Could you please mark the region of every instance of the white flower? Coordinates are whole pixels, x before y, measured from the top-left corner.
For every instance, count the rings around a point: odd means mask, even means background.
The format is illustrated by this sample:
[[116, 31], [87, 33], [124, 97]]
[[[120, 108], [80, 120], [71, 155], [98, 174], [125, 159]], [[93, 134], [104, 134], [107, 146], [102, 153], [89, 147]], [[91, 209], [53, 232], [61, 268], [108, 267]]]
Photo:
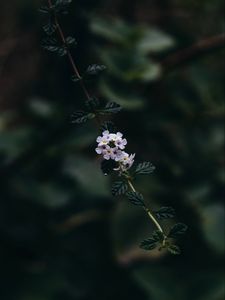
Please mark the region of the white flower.
[[127, 170], [131, 168], [134, 162], [135, 154], [133, 154], [129, 155], [128, 153], [124, 152], [123, 153], [119, 161], [122, 165], [123, 170]]
[[131, 154], [129, 157], [129, 168], [131, 168], [134, 163], [134, 159], [136, 154], [134, 153], [135, 154]]
[[98, 146], [100, 146], [107, 145], [109, 142], [109, 131], [104, 131], [102, 136], [99, 136], [96, 140], [98, 144]]
[[113, 133], [109, 134], [110, 140], [112, 141], [116, 141], [117, 139], [121, 139], [123, 136], [123, 134], [119, 132], [115, 133], [117, 134]]
[[127, 141], [128, 140], [119, 138], [115, 140], [115, 145], [122, 150], [125, 149], [126, 144], [127, 146]]
[[121, 157], [122, 157], [123, 153], [120, 149], [116, 148], [114, 148], [113, 151], [115, 156], [114, 159], [116, 161], [120, 161]]
[[109, 136], [110, 134], [108, 130], [104, 130], [106, 131], [103, 131], [102, 135], [103, 133], [103, 136]]
[[115, 135], [115, 133], [109, 134], [109, 141], [111, 142], [117, 147], [122, 150], [124, 149], [127, 143], [127, 140], [122, 138], [123, 136], [123, 134], [119, 132], [118, 131]]
[[126, 171], [131, 168], [132, 164], [133, 166], [135, 154], [130, 155], [124, 151], [125, 147], [127, 144], [127, 140], [123, 138], [123, 134], [120, 132], [115, 133], [111, 133], [107, 130], [102, 133], [102, 136], [99, 136], [96, 140], [98, 144], [97, 148], [95, 150], [99, 155], [103, 155], [103, 159], [109, 160], [111, 159], [117, 162], [118, 162], [118, 166], [115, 170], [122, 172]]
[[106, 149], [102, 151], [103, 157], [103, 158], [107, 160], [112, 159], [114, 160], [115, 158], [115, 153], [114, 155], [115, 148], [111, 148], [108, 146], [106, 146]]
[[98, 144], [98, 147], [94, 150], [98, 153], [96, 154], [102, 154], [105, 149], [106, 151], [107, 145], [108, 144], [104, 144], [100, 146]]

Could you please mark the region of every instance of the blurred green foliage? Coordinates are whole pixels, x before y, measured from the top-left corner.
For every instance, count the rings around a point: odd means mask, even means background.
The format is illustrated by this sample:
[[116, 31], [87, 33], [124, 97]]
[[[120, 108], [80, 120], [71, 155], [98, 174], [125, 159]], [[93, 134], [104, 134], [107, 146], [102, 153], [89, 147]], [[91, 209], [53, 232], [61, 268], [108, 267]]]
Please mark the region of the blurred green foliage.
[[223, 149], [224, 145], [224, 50], [217, 50], [166, 72], [161, 62], [171, 54], [203, 38], [219, 34], [224, 30], [223, 1], [162, 0], [158, 1], [73, 1], [69, 15], [62, 18], [62, 26], [67, 33], [76, 37], [79, 46], [72, 52], [81, 71], [85, 72], [90, 63], [104, 63], [107, 67], [106, 73], [96, 82], [89, 82], [90, 91], [110, 100], [119, 102], [125, 109], [115, 119], [119, 129], [124, 132], [129, 142], [129, 152], [136, 152], [138, 161], [150, 160], [157, 166], [153, 176], [138, 180], [138, 188], [145, 196], [152, 208], [157, 209], [162, 205], [176, 208], [176, 221], [188, 224], [189, 230], [182, 242], [183, 254], [178, 257], [172, 257], [156, 251], [151, 253], [138, 249], [139, 242], [153, 230], [142, 210], [124, 201], [112, 198], [110, 194], [110, 178], [101, 175], [100, 164], [94, 153], [95, 141], [98, 131], [91, 122], [81, 126], [69, 124], [72, 111], [84, 108], [84, 97], [79, 87], [70, 80], [72, 73], [66, 59], [45, 53], [40, 46], [43, 35], [41, 28], [43, 21], [37, 11], [41, 1], [14, 1], [3, 4], [1, 9], [0, 82], [1, 87], [0, 146], [1, 199], [0, 206], [0, 252], [1, 278], [0, 299], [7, 300], [112, 300], [118, 299], [169, 300], [220, 300], [224, 299], [224, 163]]

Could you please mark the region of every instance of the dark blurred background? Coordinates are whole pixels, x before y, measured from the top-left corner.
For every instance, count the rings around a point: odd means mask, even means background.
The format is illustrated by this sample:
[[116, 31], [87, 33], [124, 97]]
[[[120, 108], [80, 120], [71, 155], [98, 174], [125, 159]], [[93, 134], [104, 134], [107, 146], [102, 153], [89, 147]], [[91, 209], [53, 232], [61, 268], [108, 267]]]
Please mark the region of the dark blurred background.
[[83, 107], [84, 97], [79, 87], [70, 80], [72, 71], [66, 58], [45, 52], [40, 45], [44, 35], [42, 27], [45, 21], [39, 13], [37, 8], [45, 1], [33, 0], [1, 0], [0, 6], [0, 177], [0, 300], [113, 300], [117, 299], [146, 300], [224, 300], [224, 206], [223, 202], [224, 182], [224, 54], [222, 34], [224, 30], [224, 0], [73, 0], [69, 15], [60, 18], [65, 34], [76, 36], [78, 45], [72, 53], [82, 73], [92, 63], [106, 64], [108, 70], [98, 81], [89, 83], [90, 91], [104, 99], [115, 100], [125, 108], [115, 119], [119, 129], [124, 133], [129, 141], [129, 152], [136, 152], [138, 161], [151, 160], [156, 167], [155, 174], [137, 181], [138, 189], [144, 193], [153, 209], [167, 205], [175, 207], [177, 214], [176, 220], [188, 224], [190, 230], [181, 241], [182, 255], [174, 257], [157, 251], [147, 252], [138, 248], [139, 242], [153, 230], [142, 210], [134, 207], [125, 200], [111, 198], [110, 179], [101, 174], [100, 163], [95, 154], [95, 141], [98, 131], [91, 122], [81, 126], [70, 124], [70, 116], [73, 111]]

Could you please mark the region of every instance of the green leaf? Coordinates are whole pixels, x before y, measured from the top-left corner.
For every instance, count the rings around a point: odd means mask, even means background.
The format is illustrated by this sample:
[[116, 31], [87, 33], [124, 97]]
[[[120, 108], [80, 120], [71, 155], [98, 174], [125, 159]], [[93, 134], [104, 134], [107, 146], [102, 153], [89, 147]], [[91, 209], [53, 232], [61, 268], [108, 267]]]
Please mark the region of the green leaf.
[[169, 238], [175, 238], [179, 237], [179, 236], [184, 234], [187, 230], [188, 227], [186, 227], [188, 226], [182, 223], [178, 223], [174, 225], [171, 229], [168, 235]]
[[107, 175], [113, 172], [114, 168], [118, 167], [117, 166], [117, 163], [113, 160], [103, 160], [101, 164], [101, 169], [104, 175]]
[[156, 248], [157, 246], [157, 244], [154, 238], [150, 238], [143, 240], [140, 244], [139, 246], [141, 246], [139, 247], [145, 250], [152, 250]]
[[182, 253], [181, 252], [180, 248], [176, 245], [169, 245], [168, 248], [167, 248], [170, 253], [174, 255], [178, 255]]
[[144, 175], [152, 173], [155, 169], [155, 167], [151, 164], [153, 163], [147, 162], [141, 162], [143, 163], [139, 163], [136, 168], [135, 173], [135, 174]]
[[41, 6], [39, 9], [40, 14], [41, 13], [48, 14], [49, 12], [49, 7], [45, 6]]
[[89, 120], [94, 118], [95, 116], [95, 114], [87, 112], [81, 111], [77, 111], [73, 113], [71, 117], [71, 122], [74, 123], [81, 124], [79, 123], [84, 123]]
[[159, 230], [155, 230], [152, 235], [153, 239], [158, 242], [160, 242], [164, 240], [164, 236], [163, 232], [162, 232]]
[[53, 23], [50, 17], [48, 21], [43, 27], [43, 30], [47, 33], [45, 34], [51, 35], [55, 32], [56, 28], [56, 26], [54, 22]]
[[88, 75], [93, 76], [98, 75], [107, 68], [105, 67], [107, 66], [102, 65], [94, 64], [93, 65], [89, 65], [86, 71], [86, 75]]
[[57, 54], [62, 57], [63, 56], [65, 56], [67, 54], [67, 50], [66, 46], [60, 46], [62, 47], [58, 47]]
[[117, 181], [113, 183], [112, 190], [112, 195], [114, 196], [118, 196], [126, 193], [128, 189], [128, 185], [123, 181]]
[[74, 82], [78, 82], [83, 79], [81, 78], [83, 77], [77, 77], [76, 75], [72, 75], [71, 78], [72, 81]]
[[85, 102], [86, 107], [91, 111], [93, 112], [99, 107], [100, 103], [99, 99], [95, 97], [91, 98]]
[[68, 12], [68, 5], [73, 1], [71, 0], [56, 0], [54, 7], [56, 13], [58, 13], [67, 14]]
[[107, 18], [107, 20], [98, 18], [94, 18], [91, 24], [91, 30], [96, 34], [114, 43], [118, 43], [123, 44], [126, 42], [128, 34], [129, 36], [131, 31], [130, 26], [129, 26], [123, 22], [117, 19], [112, 21]]
[[75, 46], [77, 44], [75, 38], [74, 38], [70, 36], [66, 38], [66, 44], [69, 46]]
[[47, 50], [51, 52], [57, 52], [60, 48], [60, 46], [58, 44], [56, 39], [51, 37], [47, 37], [49, 38], [44, 39], [42, 43], [42, 47]]
[[156, 215], [157, 219], [161, 220], [165, 219], [169, 219], [174, 217], [175, 215], [175, 210], [171, 207], [162, 207], [157, 211], [153, 213]]
[[174, 40], [168, 35], [165, 33], [157, 29], [153, 28], [143, 27], [141, 37], [138, 44], [138, 49], [142, 55], [152, 53], [158, 53], [172, 48], [175, 44]]
[[118, 101], [118, 105], [119, 104], [123, 107], [129, 110], [138, 110], [142, 109], [146, 106], [145, 99], [138, 94], [136, 92], [136, 95], [134, 90], [131, 95], [129, 86], [124, 86], [119, 89], [118, 88], [117, 84], [114, 84], [103, 79], [100, 83], [100, 87], [102, 95], [107, 99], [111, 101]]
[[98, 110], [99, 113], [104, 115], [105, 114], [115, 114], [121, 111], [122, 107], [120, 105], [115, 102], [108, 102], [104, 108], [100, 110]]
[[44, 39], [42, 45], [43, 48], [51, 52], [56, 52], [59, 56], [63, 56], [67, 54], [67, 47], [63, 45], [64, 46], [59, 45], [56, 39], [51, 37], [47, 37], [49, 38]]
[[126, 195], [132, 204], [139, 206], [145, 207], [143, 195], [141, 193], [137, 192], [130, 191], [130, 193], [129, 191]]
[[163, 241], [165, 237], [163, 233], [159, 230], [155, 230], [150, 238], [144, 240], [140, 245], [140, 247], [146, 250], [151, 250], [157, 247], [157, 243]]
[[106, 130], [107, 130], [111, 133], [115, 133], [117, 130], [116, 126], [115, 125], [112, 121], [108, 121], [104, 122], [101, 126], [101, 130], [102, 132]]

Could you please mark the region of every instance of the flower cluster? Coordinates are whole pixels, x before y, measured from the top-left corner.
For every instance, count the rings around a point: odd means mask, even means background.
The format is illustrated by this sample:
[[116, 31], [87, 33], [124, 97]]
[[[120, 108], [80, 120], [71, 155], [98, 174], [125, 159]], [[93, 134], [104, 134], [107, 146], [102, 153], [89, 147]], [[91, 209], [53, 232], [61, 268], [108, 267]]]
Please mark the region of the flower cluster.
[[116, 170], [125, 171], [129, 169], [130, 169], [134, 162], [135, 153], [130, 155], [124, 151], [125, 147], [127, 144], [127, 140], [123, 138], [123, 134], [119, 132], [115, 133], [111, 133], [107, 130], [102, 133], [102, 136], [97, 137], [98, 148], [97, 146], [96, 151], [99, 155], [103, 155], [103, 159], [109, 160], [111, 159], [117, 162], [118, 162], [118, 168], [114, 170]]

